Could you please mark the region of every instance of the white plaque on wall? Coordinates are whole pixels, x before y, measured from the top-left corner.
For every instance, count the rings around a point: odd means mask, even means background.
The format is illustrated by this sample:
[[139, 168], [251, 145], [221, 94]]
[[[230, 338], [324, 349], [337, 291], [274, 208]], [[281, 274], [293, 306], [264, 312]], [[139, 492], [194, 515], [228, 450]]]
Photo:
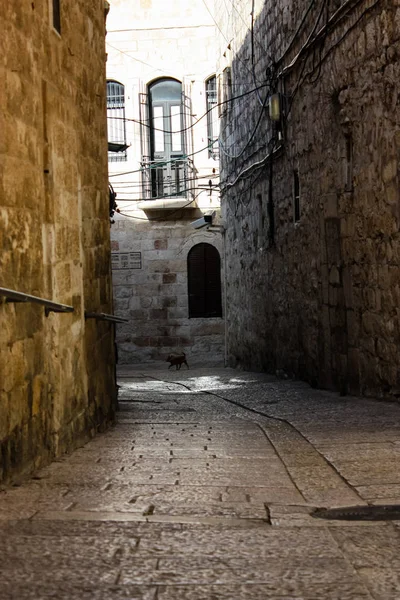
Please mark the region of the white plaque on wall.
[[142, 269], [141, 252], [127, 252], [125, 253], [111, 253], [112, 268], [113, 270], [124, 269]]

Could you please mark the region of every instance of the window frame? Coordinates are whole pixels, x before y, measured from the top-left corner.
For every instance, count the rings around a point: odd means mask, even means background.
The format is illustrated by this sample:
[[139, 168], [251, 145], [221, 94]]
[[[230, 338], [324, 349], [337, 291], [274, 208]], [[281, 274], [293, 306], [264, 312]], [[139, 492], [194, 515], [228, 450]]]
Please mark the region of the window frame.
[[[162, 77], [152, 81], [147, 87], [148, 99], [150, 162], [152, 166], [150, 173], [150, 198], [157, 198], [166, 196], [185, 197], [187, 193], [184, 183], [187, 179], [187, 162], [185, 158], [187, 142], [184, 129], [184, 122], [183, 83], [178, 79], [171, 77]], [[159, 85], [167, 82], [171, 82], [179, 85], [179, 94], [174, 92], [169, 96], [160, 94], [161, 97], [153, 97], [153, 90]], [[162, 109], [162, 116], [155, 116], [154, 111]], [[180, 125], [177, 133], [173, 133], [176, 124]], [[161, 128], [163, 132], [156, 131]], [[174, 110], [179, 107], [178, 111]]]
[[[118, 81], [113, 79], [107, 79], [106, 84], [106, 99], [107, 121], [107, 139], [109, 144], [113, 143], [125, 146], [124, 150], [117, 151], [109, 150], [108, 153], [108, 162], [122, 162], [127, 161], [127, 152], [126, 148], [127, 144], [125, 108], [125, 85]], [[109, 94], [109, 87], [114, 86], [117, 90], [119, 87], [120, 93]], [[119, 111], [119, 116], [114, 115], [114, 117], [110, 111]], [[114, 129], [112, 124], [113, 118], [116, 122]], [[120, 138], [116, 137], [120, 134]], [[110, 101], [111, 98], [115, 100]]]
[[[182, 82], [172, 77], [162, 77], [154, 81], [148, 86], [149, 104], [150, 145], [150, 152], [151, 160], [162, 160], [166, 158], [166, 154], [172, 158], [175, 157], [180, 158], [185, 152], [185, 142], [183, 132], [183, 108], [182, 97], [183, 89]], [[173, 142], [174, 138], [177, 134], [166, 132], [172, 132], [172, 118], [171, 109], [178, 106], [178, 96], [174, 98], [157, 99], [153, 100], [152, 95], [152, 91], [157, 85], [169, 81], [179, 84], [180, 88], [179, 98], [180, 116], [180, 126], [179, 133], [181, 144], [179, 150], [173, 150]], [[155, 146], [155, 138], [157, 133], [157, 129], [163, 129], [163, 151], [156, 151]], [[154, 123], [154, 116], [153, 112], [155, 108], [162, 108], [163, 113], [162, 124]]]
[[[206, 111], [207, 113], [207, 131], [208, 153], [208, 157], [217, 160], [218, 158], [218, 146], [214, 143], [211, 147], [211, 143], [218, 139], [218, 135], [215, 135], [214, 128], [216, 128], [213, 117], [218, 104], [218, 98], [217, 77], [215, 73], [205, 80]], [[211, 82], [215, 85], [213, 87]]]
[[222, 117], [230, 112], [231, 106], [230, 100], [232, 99], [232, 68], [228, 66], [224, 68], [219, 77], [219, 85], [218, 89], [219, 93], [218, 105], [219, 117]]

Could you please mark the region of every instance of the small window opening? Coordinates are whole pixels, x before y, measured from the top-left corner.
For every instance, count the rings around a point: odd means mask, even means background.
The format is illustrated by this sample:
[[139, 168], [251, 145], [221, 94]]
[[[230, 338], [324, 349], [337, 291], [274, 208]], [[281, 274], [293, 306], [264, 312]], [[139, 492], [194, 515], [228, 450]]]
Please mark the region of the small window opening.
[[349, 133], [345, 135], [345, 156], [344, 173], [345, 191], [352, 191], [353, 187], [353, 144], [352, 135]]
[[211, 158], [218, 159], [218, 145], [215, 143], [218, 138], [218, 125], [216, 119], [216, 111], [214, 109], [217, 104], [217, 82], [215, 74], [207, 80], [205, 85], [207, 118], [207, 132], [208, 152], [208, 156]]
[[293, 191], [294, 213], [294, 222], [298, 222], [300, 219], [300, 186], [299, 175], [298, 170], [294, 170], [293, 173]]
[[219, 116], [223, 115], [230, 110], [230, 101], [232, 97], [232, 75], [231, 68], [227, 66], [222, 73], [219, 79], [220, 85], [220, 89]]
[[260, 193], [258, 196], [257, 194], [258, 214], [258, 232], [257, 245], [259, 249], [261, 249], [263, 245], [264, 227], [265, 223], [265, 219], [263, 211], [263, 208], [262, 197]]
[[107, 80], [107, 118], [108, 140], [108, 158], [109, 162], [119, 162], [127, 160], [127, 153], [125, 111], [125, 89], [122, 83], [112, 80]]
[[61, 13], [60, 0], [52, 0], [52, 14], [53, 26], [56, 31], [61, 34]]

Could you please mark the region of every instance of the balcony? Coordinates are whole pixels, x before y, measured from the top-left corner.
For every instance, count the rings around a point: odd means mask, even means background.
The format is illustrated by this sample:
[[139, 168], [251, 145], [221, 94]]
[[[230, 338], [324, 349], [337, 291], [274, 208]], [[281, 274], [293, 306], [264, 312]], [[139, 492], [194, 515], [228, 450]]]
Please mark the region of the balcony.
[[169, 161], [161, 160], [151, 160], [144, 156], [141, 164], [142, 168], [142, 182], [143, 188], [142, 193], [144, 200], [138, 204], [138, 208], [145, 210], [157, 210], [181, 208], [186, 207], [194, 208], [194, 168], [192, 159], [184, 157], [177, 157]]

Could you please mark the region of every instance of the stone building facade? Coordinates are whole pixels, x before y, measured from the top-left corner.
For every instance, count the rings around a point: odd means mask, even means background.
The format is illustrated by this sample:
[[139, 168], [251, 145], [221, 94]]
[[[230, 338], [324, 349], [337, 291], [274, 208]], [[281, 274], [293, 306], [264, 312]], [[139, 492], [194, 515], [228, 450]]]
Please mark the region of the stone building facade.
[[398, 129], [400, 116], [399, 91], [400, 20], [398, 3], [364, 0], [360, 2], [254, 1], [252, 14], [248, 15], [248, 2], [238, 0], [230, 14], [217, 2], [214, 9], [219, 28], [219, 78], [221, 93], [232, 100], [221, 108], [221, 190], [223, 213], [226, 223], [227, 313], [227, 344], [230, 364], [300, 377], [315, 385], [358, 394], [395, 398], [400, 396], [400, 331], [399, 160], [400, 138]]
[[[171, 353], [186, 352], [189, 364], [223, 361], [224, 322], [223, 317], [223, 249], [219, 217], [220, 205], [218, 183], [218, 116], [216, 108], [216, 46], [215, 25], [202, 0], [194, 0], [190, 5], [180, 0], [114, 0], [107, 25], [108, 77], [109, 174], [120, 212], [115, 214], [111, 232], [114, 295], [116, 313], [130, 321], [117, 327], [118, 359], [120, 363], [134, 363], [165, 359]], [[211, 227], [195, 228], [190, 224], [204, 215], [212, 222]], [[188, 283], [189, 262], [196, 277]], [[194, 306], [198, 300], [202, 306]]]
[[0, 257], [0, 287], [70, 306], [74, 312], [46, 312], [44, 305], [31, 302], [10, 302], [3, 290], [0, 296], [0, 480], [29, 472], [75, 446], [112, 421], [115, 407], [114, 352], [113, 325], [92, 318], [85, 320], [85, 311], [112, 313], [107, 166], [105, 64], [105, 0], [81, 0], [26, 3], [18, 0], [2, 3], [0, 8], [2, 92], [0, 96], [0, 235], [2, 250]]

